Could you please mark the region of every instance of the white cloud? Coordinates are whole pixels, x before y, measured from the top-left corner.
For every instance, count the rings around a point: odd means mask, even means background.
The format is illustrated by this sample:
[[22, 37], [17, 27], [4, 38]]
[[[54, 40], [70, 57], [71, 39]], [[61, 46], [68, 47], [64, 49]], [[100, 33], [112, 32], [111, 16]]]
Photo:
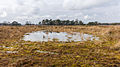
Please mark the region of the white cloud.
[[63, 7], [66, 9], [88, 9], [89, 8], [98, 6], [103, 4], [104, 3], [111, 1], [109, 0], [65, 0], [63, 4]]
[[0, 17], [6, 17], [7, 15], [7, 13], [5, 11], [0, 13]]
[[[111, 0], [0, 0], [0, 18], [1, 16], [0, 20], [3, 21], [7, 21], [7, 20], [9, 21], [14, 20], [21, 21], [21, 22], [26, 20], [37, 21], [47, 18], [58, 19], [58, 18], [61, 19], [78, 19], [86, 21], [92, 20], [91, 21], [97, 20], [102, 21], [120, 21], [120, 13], [119, 15], [120, 9], [119, 11], [120, 5], [116, 4], [120, 2], [120, 0], [113, 0], [115, 1]], [[98, 16], [93, 16], [96, 14]]]
[[83, 17], [85, 18], [83, 19], [89, 19], [89, 16], [87, 15]]

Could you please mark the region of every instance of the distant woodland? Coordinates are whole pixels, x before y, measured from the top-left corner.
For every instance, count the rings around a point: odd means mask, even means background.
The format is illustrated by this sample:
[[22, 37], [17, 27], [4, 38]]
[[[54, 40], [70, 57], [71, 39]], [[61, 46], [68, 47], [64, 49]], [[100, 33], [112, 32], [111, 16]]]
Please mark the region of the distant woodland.
[[[34, 24], [29, 21], [26, 21], [25, 25], [116, 25], [120, 25], [120, 23], [101, 23], [97, 21], [91, 22], [89, 22], [86, 24], [84, 22], [80, 20], [71, 20], [73, 21], [69, 20], [62, 20], [58, 19], [54, 20], [50, 19], [45, 19], [40, 22], [37, 23], [39, 24]], [[23, 25], [19, 22], [15, 21], [11, 22], [6, 22], [0, 23], [0, 25], [5, 25], [15, 26], [19, 26]]]

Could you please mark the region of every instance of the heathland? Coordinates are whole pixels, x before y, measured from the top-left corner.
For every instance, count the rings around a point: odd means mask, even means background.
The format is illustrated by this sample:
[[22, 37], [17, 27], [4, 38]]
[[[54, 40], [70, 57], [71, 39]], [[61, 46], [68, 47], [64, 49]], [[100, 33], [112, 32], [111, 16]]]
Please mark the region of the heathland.
[[[119, 67], [120, 65], [120, 26], [109, 26], [86, 26], [88, 25], [82, 26], [77, 25], [75, 26], [36, 26], [32, 25], [34, 26], [0, 26], [0, 66], [3, 67], [40, 67], [60, 67], [64, 66], [69, 67], [81, 67], [79, 66], [88, 67]], [[90, 41], [76, 42], [61, 42], [57, 41], [43, 42], [34, 42], [26, 41], [22, 40], [22, 39], [25, 34], [25, 33], [29, 33], [35, 31], [40, 31], [42, 30], [58, 32], [77, 32], [95, 35], [95, 36], [99, 37], [99, 40]]]

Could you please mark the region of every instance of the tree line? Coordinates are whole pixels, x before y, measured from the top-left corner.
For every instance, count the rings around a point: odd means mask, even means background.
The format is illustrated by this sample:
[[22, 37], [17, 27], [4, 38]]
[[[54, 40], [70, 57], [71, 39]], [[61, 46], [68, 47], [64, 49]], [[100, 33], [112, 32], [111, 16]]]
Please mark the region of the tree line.
[[69, 21], [71, 20], [64, 20], [56, 19], [58, 20], [47, 19], [43, 19], [45, 20], [41, 20], [43, 21], [38, 23], [44, 25], [119, 25], [120, 25], [120, 23], [101, 23], [97, 21], [91, 22], [89, 22], [86, 24], [82, 21], [77, 19], [75, 20]]
[[0, 25], [3, 25], [7, 26], [5, 25], [14, 26], [21, 26], [23, 24], [16, 22], [18, 21], [13, 21], [12, 23], [8, 22], [4, 21], [6, 22], [0, 23]]
[[43, 21], [38, 24], [49, 25], [84, 25], [83, 21], [82, 21], [74, 20], [76, 21], [72, 20], [73, 21], [67, 20], [61, 20], [59, 19], [55, 20], [49, 19], [51, 20], [48, 19], [44, 19], [46, 20], [41, 20]]
[[[86, 24], [82, 21], [80, 20], [75, 19], [77, 20], [62, 20], [58, 19], [54, 20], [50, 19], [45, 19], [43, 20], [37, 24], [32, 24], [30, 21], [26, 21], [25, 25], [116, 25], [120, 25], [120, 23], [99, 23], [98, 21], [90, 22], [89, 22]], [[13, 23], [7, 22], [0, 23], [0, 25], [6, 25], [17, 26], [21, 26], [22, 24], [16, 21], [11, 22]]]

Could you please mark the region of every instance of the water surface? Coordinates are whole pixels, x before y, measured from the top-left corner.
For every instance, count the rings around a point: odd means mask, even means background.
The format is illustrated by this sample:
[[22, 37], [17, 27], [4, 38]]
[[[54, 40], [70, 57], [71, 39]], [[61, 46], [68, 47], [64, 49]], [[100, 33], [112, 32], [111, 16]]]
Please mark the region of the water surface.
[[87, 34], [85, 34], [77, 32], [73, 32], [69, 33], [65, 32], [50, 32], [42, 31], [38, 31], [36, 32], [28, 33], [25, 35], [24, 36], [23, 40], [28, 41], [33, 41], [31, 42], [38, 41], [36, 42], [41, 42], [45, 41], [43, 42], [54, 41], [58, 41], [67, 42], [70, 41], [68, 42], [75, 41], [73, 42], [82, 41], [92, 40], [90, 41], [94, 40], [98, 40], [99, 38], [95, 36]]

